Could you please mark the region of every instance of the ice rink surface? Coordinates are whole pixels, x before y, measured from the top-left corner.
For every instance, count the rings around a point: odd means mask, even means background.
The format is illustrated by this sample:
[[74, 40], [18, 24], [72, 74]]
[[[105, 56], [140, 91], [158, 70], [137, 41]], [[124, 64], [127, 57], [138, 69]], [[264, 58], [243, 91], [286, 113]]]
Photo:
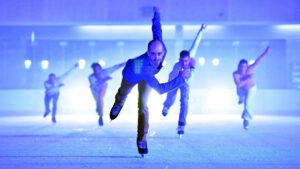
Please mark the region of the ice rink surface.
[[191, 169], [195, 168], [212, 169], [253, 169], [257, 168], [272, 169], [300, 169], [300, 118], [296, 116], [270, 116], [256, 115], [251, 123], [249, 130], [245, 131], [242, 127], [242, 121], [238, 115], [215, 114], [195, 115], [191, 114], [188, 118], [184, 136], [180, 140], [176, 132], [177, 122], [177, 115], [159, 116], [153, 116], [150, 120], [150, 129], [148, 135], [148, 143], [149, 153], [143, 158], [138, 154], [136, 146], [136, 133], [137, 117], [133, 115], [123, 115], [111, 122], [105, 115], [103, 127], [97, 126], [97, 115], [58, 115], [56, 124], [51, 124], [51, 117], [44, 118], [40, 116], [10, 116], [0, 117], [0, 169], [12, 169], [16, 168], [29, 169], [39, 168], [43, 169], [90, 168], [129, 169], [133, 168], [154, 169]]

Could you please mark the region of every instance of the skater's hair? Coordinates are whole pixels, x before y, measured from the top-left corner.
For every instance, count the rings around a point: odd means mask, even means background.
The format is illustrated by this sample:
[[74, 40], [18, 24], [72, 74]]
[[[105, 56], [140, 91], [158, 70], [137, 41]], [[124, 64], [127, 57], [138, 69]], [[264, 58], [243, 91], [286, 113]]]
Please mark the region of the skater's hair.
[[53, 75], [55, 77], [57, 76], [53, 73], [51, 73], [48, 75], [48, 79], [50, 79]]
[[151, 40], [148, 44], [148, 51], [150, 48], [151, 44], [156, 42], [160, 42], [163, 46], [165, 49], [164, 44], [162, 41], [157, 39], [155, 39]]
[[180, 53], [180, 58], [189, 57], [190, 57], [190, 52], [186, 50], [182, 50]]
[[92, 63], [91, 67], [93, 70], [97, 67], [100, 67], [102, 69], [101, 65], [99, 63], [95, 62], [93, 63]]
[[248, 66], [248, 61], [244, 59], [242, 59], [239, 61], [238, 68], [240, 68], [242, 64], [247, 64]]

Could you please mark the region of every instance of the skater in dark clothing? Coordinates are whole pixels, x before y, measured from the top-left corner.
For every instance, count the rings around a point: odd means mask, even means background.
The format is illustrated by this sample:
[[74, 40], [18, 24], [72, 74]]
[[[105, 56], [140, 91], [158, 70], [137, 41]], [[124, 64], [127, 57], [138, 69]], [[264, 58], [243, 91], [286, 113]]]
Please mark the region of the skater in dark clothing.
[[118, 91], [115, 97], [115, 102], [111, 110], [110, 115], [111, 120], [113, 120], [117, 117], [121, 110], [123, 106], [127, 96], [135, 85], [138, 84], [138, 113], [137, 140], [136, 140], [138, 151], [142, 156], [148, 153], [147, 142], [146, 138], [148, 131], [149, 126], [148, 121], [149, 116], [147, 103], [151, 89], [154, 88], [158, 93], [162, 94], [179, 87], [184, 84], [186, 79], [189, 78], [189, 72], [187, 71], [180, 72], [178, 76], [171, 81], [167, 83], [159, 83], [155, 76], [160, 70], [166, 54], [166, 49], [164, 44], [162, 40], [162, 33], [160, 21], [160, 10], [158, 7], [154, 7], [154, 16], [152, 20], [152, 25], [153, 39], [148, 44], [148, 48], [147, 52], [133, 59], [129, 59], [126, 64], [122, 72], [123, 76], [121, 86]]

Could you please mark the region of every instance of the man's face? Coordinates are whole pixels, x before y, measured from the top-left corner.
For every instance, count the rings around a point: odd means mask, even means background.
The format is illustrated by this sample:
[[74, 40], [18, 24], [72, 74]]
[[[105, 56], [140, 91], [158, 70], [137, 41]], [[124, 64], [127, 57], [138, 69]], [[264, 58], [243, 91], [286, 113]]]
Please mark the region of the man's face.
[[161, 42], [157, 41], [154, 42], [150, 45], [148, 50], [147, 53], [149, 57], [150, 61], [150, 62], [153, 66], [158, 67], [161, 62], [162, 59], [165, 53], [165, 51]]
[[239, 72], [242, 74], [246, 74], [248, 66], [246, 63], [244, 63], [240, 65], [239, 68]]
[[102, 70], [101, 67], [97, 66], [94, 68], [94, 73], [98, 75], [101, 75]]
[[190, 67], [190, 59], [188, 55], [184, 57], [179, 58], [181, 59], [179, 60], [183, 68], [186, 69]]
[[51, 84], [55, 84], [56, 80], [56, 76], [55, 75], [51, 75], [49, 78]]

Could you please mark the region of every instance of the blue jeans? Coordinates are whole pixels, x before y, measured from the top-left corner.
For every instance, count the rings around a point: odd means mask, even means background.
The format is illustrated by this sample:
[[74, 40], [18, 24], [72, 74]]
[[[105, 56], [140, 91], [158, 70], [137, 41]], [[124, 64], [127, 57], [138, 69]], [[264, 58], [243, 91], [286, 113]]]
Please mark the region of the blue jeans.
[[256, 86], [253, 86], [253, 87], [247, 90], [248, 91], [244, 91], [242, 90], [238, 91], [238, 95], [240, 100], [243, 101], [244, 105], [244, 108], [241, 118], [245, 120], [252, 120], [252, 113], [253, 101], [256, 91]]
[[102, 88], [98, 91], [95, 91], [91, 90], [95, 101], [96, 103], [96, 110], [97, 114], [101, 117], [103, 116], [103, 112], [104, 104], [103, 99], [105, 95], [107, 88], [107, 84], [103, 84]]
[[46, 94], [44, 99], [45, 107], [45, 112], [51, 112], [50, 107], [50, 102], [52, 99], [52, 105], [53, 103], [52, 110], [52, 117], [55, 118], [57, 109], [57, 102], [59, 97], [59, 93], [54, 93], [56, 94], [48, 95]]
[[189, 84], [185, 83], [185, 84], [178, 88], [172, 91], [167, 94], [167, 97], [164, 103], [164, 107], [168, 108], [168, 109], [174, 104], [176, 97], [176, 95], [179, 88], [180, 90], [181, 95], [180, 100], [180, 111], [178, 123], [179, 126], [185, 126], [186, 124], [186, 118], [188, 110], [188, 106], [189, 94], [190, 89]]

